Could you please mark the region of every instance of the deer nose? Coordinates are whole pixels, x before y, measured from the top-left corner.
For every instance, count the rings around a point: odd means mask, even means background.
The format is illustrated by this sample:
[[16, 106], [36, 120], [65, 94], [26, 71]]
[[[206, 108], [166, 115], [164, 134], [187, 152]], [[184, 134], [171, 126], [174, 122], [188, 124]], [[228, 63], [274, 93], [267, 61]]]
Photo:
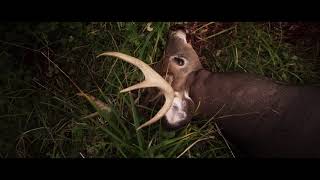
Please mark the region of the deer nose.
[[185, 26], [180, 24], [175, 25], [171, 26], [169, 30], [172, 32], [180, 30], [186, 32], [187, 30]]
[[171, 38], [175, 41], [178, 42], [182, 40], [182, 42], [187, 44], [187, 36], [185, 32], [181, 30], [176, 30], [178, 31], [173, 31], [170, 38]]

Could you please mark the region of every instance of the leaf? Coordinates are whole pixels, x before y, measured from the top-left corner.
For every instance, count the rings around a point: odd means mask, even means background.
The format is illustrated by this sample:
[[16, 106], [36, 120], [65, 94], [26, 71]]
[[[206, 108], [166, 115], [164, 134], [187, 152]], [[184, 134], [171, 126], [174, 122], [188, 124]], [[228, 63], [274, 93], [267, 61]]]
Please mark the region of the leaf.
[[85, 93], [77, 93], [78, 97], [79, 96], [85, 97], [88, 101], [93, 102], [99, 109], [109, 112], [107, 113], [111, 112], [111, 108], [105, 103], [98, 99], [93, 96], [89, 95]]
[[147, 24], [147, 28], [146, 26], [147, 31], [151, 32], [152, 30], [153, 32], [153, 28], [151, 27], [152, 23], [150, 22], [148, 23]]

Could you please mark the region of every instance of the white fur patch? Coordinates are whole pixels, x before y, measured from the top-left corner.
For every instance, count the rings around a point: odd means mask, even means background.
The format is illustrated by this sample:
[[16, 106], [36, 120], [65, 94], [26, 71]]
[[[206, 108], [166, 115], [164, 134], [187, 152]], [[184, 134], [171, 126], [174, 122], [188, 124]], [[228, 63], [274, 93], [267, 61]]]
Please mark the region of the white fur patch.
[[188, 99], [192, 101], [192, 100], [189, 95], [187, 91], [184, 91], [184, 96]]
[[[183, 100], [181, 96], [176, 96], [173, 101], [173, 103], [169, 110], [165, 115], [167, 120], [169, 124], [176, 124], [186, 119], [187, 118], [187, 114], [184, 110], [186, 109], [187, 104], [185, 100]], [[177, 92], [174, 93], [177, 94]]]
[[189, 63], [189, 62], [186, 58], [174, 55], [175, 56], [171, 56], [170, 59], [170, 61], [173, 61], [174, 58], [178, 58], [183, 59], [184, 63], [184, 65], [179, 67], [182, 68], [188, 65]]
[[187, 43], [186, 36], [186, 34], [182, 31], [177, 31], [175, 34], [175, 36], [181, 39], [186, 43]]

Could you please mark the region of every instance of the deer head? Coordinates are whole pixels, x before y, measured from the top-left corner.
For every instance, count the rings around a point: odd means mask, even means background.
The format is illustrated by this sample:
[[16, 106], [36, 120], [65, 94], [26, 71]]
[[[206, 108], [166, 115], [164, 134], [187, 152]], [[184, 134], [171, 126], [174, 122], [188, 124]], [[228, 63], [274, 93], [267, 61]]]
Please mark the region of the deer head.
[[109, 52], [103, 53], [98, 56], [113, 56], [119, 58], [136, 66], [142, 71], [145, 77], [145, 81], [136, 85], [132, 86], [121, 91], [121, 92], [125, 92], [141, 88], [154, 87], [159, 88], [161, 93], [165, 96], [166, 100], [163, 106], [153, 118], [142, 125], [137, 129], [140, 129], [156, 122], [165, 116], [164, 124], [167, 129], [177, 129], [189, 123], [192, 117], [192, 113], [195, 108], [193, 101], [189, 96], [189, 91], [186, 82], [189, 74], [203, 68], [200, 62], [198, 56], [189, 42], [187, 42], [187, 30], [180, 26], [175, 26], [170, 29], [167, 45], [159, 67], [159, 74], [142, 61], [133, 57], [117, 52]]
[[170, 30], [167, 45], [164, 54], [162, 58], [160, 69], [160, 73], [170, 82], [172, 86], [175, 91], [183, 91], [185, 88], [186, 79], [191, 72], [196, 71], [203, 68], [200, 62], [197, 54], [194, 50], [190, 42], [187, 41], [187, 30], [180, 26], [173, 26]]
[[198, 56], [191, 44], [188, 40], [188, 33], [186, 29], [182, 26], [172, 26], [169, 32], [167, 45], [164, 53], [162, 59], [160, 67], [160, 74], [170, 83], [175, 93], [175, 97], [172, 106], [166, 114], [163, 124], [167, 129], [176, 129], [181, 127], [185, 125], [191, 121], [192, 115], [195, 108], [195, 104], [189, 96], [189, 89], [187, 85], [187, 80], [189, 75], [193, 72], [203, 68], [201, 64]]

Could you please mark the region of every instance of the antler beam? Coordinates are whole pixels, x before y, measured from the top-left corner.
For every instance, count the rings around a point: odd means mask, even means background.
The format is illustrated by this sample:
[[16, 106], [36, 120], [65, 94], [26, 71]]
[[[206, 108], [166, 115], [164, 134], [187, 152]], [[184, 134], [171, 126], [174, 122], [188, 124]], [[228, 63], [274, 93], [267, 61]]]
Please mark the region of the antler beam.
[[106, 56], [111, 56], [116, 57], [134, 65], [140, 69], [143, 73], [145, 77], [144, 81], [138, 84], [132, 86], [120, 91], [122, 93], [142, 88], [155, 87], [159, 88], [162, 92], [164, 95], [166, 100], [163, 106], [162, 107], [154, 117], [148, 121], [137, 128], [137, 130], [139, 130], [144, 127], [148, 126], [158, 121], [159, 120], [167, 113], [171, 106], [173, 102], [174, 96], [174, 91], [173, 89], [168, 82], [164, 80], [161, 76], [148, 65], [142, 61], [138, 59], [128, 55], [118, 52], [106, 52], [97, 56], [97, 57]]

